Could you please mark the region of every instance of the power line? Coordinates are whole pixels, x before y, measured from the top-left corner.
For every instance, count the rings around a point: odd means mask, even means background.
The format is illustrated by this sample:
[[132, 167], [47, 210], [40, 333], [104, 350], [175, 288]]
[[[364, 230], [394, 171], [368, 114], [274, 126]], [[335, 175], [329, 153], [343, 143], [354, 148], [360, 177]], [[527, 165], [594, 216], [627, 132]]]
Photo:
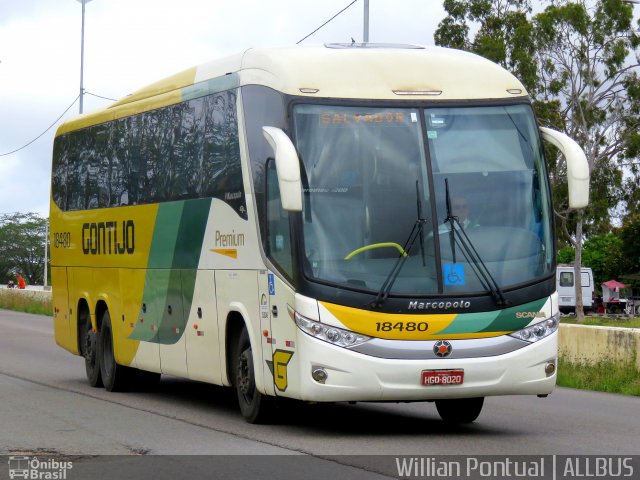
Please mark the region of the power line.
[[297, 42], [295, 44], [299, 44], [306, 39], [318, 31], [350, 7], [359, 0], [353, 0], [352, 2], [324, 23], [307, 35]]
[[0, 157], [10, 155], [15, 153], [31, 145], [49, 131], [73, 106], [78, 100], [80, 96], [78, 95], [73, 101], [57, 119], [44, 131], [39, 135], [24, 145], [16, 149], [9, 152], [0, 154]]
[[111, 98], [95, 94], [91, 92], [85, 90], [84, 92], [87, 96], [88, 95], [98, 98], [110, 101], [116, 101], [116, 99]]

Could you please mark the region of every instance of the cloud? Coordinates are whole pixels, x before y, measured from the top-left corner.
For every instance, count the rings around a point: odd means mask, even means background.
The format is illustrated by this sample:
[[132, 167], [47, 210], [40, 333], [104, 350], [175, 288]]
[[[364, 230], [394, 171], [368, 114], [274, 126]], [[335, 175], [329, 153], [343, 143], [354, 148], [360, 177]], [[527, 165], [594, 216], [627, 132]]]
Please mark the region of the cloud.
[[[189, 67], [252, 47], [295, 43], [348, 4], [347, 0], [327, 0], [320, 2], [293, 0], [236, 0], [227, 2], [207, 0], [94, 0], [86, 5], [84, 87], [91, 93], [112, 98], [120, 98], [150, 83]], [[19, 147], [41, 133], [79, 94], [81, 6], [72, 0], [21, 0], [3, 1], [0, 19], [0, 154]], [[31, 146], [12, 156], [0, 157], [0, 211], [36, 211], [45, 215], [48, 209], [50, 162], [54, 128]], [[371, 2], [370, 21], [371, 41], [432, 44], [433, 30], [444, 14], [440, 0], [377, 0]], [[304, 43], [345, 42], [362, 39], [362, 2], [358, 2]], [[104, 107], [110, 102], [85, 95], [85, 111]], [[65, 118], [78, 114], [76, 105]]]

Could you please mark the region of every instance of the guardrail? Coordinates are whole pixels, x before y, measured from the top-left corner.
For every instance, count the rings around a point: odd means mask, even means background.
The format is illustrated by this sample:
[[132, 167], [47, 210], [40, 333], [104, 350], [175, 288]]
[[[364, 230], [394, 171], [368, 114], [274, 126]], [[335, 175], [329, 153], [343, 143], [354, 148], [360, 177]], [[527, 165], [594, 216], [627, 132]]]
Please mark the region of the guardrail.
[[640, 329], [635, 328], [592, 326], [569, 324], [561, 324], [559, 331], [559, 352], [562, 357], [572, 362], [594, 364], [602, 360], [609, 360], [622, 363], [630, 363], [635, 362], [636, 368], [640, 371]]

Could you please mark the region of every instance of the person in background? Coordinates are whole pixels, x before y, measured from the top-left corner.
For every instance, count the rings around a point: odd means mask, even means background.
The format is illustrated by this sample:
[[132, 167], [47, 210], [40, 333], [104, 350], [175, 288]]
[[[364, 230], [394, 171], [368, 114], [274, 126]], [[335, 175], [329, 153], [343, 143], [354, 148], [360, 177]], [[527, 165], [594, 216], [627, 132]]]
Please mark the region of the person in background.
[[17, 275], [18, 288], [20, 289], [24, 289], [26, 288], [26, 284], [25, 280], [19, 272]]

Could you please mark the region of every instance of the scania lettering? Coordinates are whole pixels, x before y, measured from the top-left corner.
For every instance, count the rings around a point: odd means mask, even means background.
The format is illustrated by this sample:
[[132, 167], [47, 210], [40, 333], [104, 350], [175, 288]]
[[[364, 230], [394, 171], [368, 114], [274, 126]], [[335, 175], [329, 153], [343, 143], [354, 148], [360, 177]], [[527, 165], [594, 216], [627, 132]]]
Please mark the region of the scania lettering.
[[89, 384], [112, 391], [125, 390], [134, 382], [156, 382], [164, 374], [235, 388], [241, 415], [249, 422], [263, 422], [280, 398], [311, 402], [433, 401], [441, 417], [448, 422], [472, 422], [479, 416], [486, 395], [549, 395], [556, 382], [558, 312], [553, 214], [543, 141], [547, 141], [566, 157], [570, 207], [579, 208], [588, 204], [588, 167], [582, 149], [566, 135], [537, 124], [526, 88], [514, 76], [488, 60], [461, 51], [409, 45], [380, 45], [364, 43], [253, 49], [183, 71], [124, 97], [101, 110], [66, 121], [56, 132], [53, 151], [51, 200], [52, 270], [55, 340], [61, 347], [83, 358]]

